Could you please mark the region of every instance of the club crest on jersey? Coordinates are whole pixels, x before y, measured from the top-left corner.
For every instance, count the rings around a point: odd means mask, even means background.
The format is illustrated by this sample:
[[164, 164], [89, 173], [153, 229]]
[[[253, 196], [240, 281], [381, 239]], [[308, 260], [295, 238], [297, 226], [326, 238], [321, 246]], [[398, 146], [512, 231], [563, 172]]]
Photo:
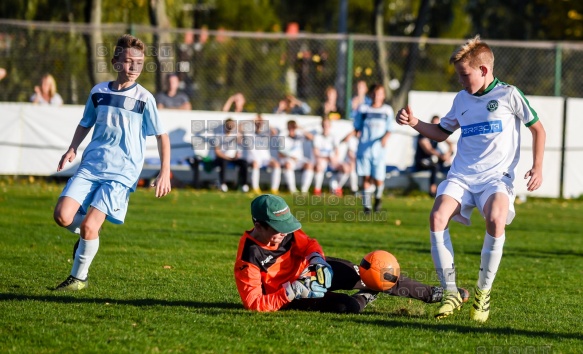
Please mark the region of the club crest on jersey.
[[130, 111], [133, 110], [136, 104], [136, 100], [132, 98], [128, 97], [126, 97], [123, 104], [124, 108], [125, 109]]
[[499, 104], [497, 100], [492, 100], [488, 102], [487, 107], [488, 111], [493, 112], [497, 109]]

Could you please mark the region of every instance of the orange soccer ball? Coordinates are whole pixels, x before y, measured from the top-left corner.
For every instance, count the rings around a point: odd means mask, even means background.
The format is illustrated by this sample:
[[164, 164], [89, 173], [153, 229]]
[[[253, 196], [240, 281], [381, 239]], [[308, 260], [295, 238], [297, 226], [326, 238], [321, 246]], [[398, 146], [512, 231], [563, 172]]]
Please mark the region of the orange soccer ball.
[[396, 258], [389, 252], [381, 250], [376, 250], [366, 255], [362, 260], [359, 266], [360, 277], [366, 286], [372, 290], [381, 291], [385, 291], [391, 289], [397, 281], [400, 275], [400, 267]]

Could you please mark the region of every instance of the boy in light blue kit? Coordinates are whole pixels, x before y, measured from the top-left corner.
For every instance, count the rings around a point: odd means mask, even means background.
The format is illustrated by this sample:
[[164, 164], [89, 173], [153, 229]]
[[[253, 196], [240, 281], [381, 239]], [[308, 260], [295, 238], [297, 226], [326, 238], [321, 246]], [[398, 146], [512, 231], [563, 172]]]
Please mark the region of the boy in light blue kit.
[[155, 100], [151, 93], [135, 82], [141, 73], [144, 62], [144, 43], [135, 37], [126, 34], [118, 39], [112, 60], [113, 67], [117, 74], [116, 81], [100, 83], [91, 90], [83, 116], [76, 130], [68, 151], [62, 157], [56, 170], [61, 171], [67, 162], [71, 162], [75, 159], [78, 147], [93, 127], [94, 131], [91, 141], [84, 152], [80, 165], [74, 176], [70, 178], [59, 199], [54, 211], [54, 219], [58, 225], [80, 235], [74, 250], [74, 260], [70, 276], [55, 289], [58, 290], [81, 290], [88, 286], [87, 276], [89, 268], [99, 248], [99, 230], [106, 219], [115, 224], [122, 224], [126, 215], [130, 193], [135, 190], [144, 161], [146, 136], [156, 135], [161, 164], [160, 173], [152, 185], [156, 187], [156, 197], [163, 197], [171, 191], [169, 159], [170, 151], [169, 138], [163, 128], [159, 118]]
[[[383, 85], [374, 85], [371, 91], [373, 101], [371, 105], [362, 104], [359, 108], [354, 123], [355, 130], [352, 134], [359, 136], [359, 142], [356, 155], [356, 166], [357, 174], [363, 177], [363, 204], [365, 213], [371, 213], [371, 196], [374, 191], [375, 198], [374, 211], [379, 211], [381, 206], [381, 200], [384, 189], [384, 183], [386, 176], [386, 165], [385, 161], [386, 151], [386, 145], [393, 128], [394, 113], [392, 107], [384, 103], [386, 97]], [[348, 139], [351, 134], [344, 139]]]

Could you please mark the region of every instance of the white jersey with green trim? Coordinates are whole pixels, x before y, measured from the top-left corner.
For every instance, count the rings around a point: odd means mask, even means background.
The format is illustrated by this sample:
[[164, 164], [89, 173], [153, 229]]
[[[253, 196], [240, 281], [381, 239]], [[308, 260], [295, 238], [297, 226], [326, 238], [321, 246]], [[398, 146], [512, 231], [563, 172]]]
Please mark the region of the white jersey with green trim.
[[481, 95], [472, 95], [465, 91], [461, 91], [456, 95], [451, 110], [440, 122], [441, 129], [451, 134], [461, 127], [461, 135], [457, 144], [457, 152], [447, 178], [456, 178], [467, 184], [468, 187], [485, 183], [493, 179], [506, 179], [512, 186], [515, 176], [515, 170], [520, 157], [520, 126], [521, 122], [527, 127], [537, 122], [538, 118], [536, 113], [530, 106], [528, 101], [519, 89], [495, 79]]

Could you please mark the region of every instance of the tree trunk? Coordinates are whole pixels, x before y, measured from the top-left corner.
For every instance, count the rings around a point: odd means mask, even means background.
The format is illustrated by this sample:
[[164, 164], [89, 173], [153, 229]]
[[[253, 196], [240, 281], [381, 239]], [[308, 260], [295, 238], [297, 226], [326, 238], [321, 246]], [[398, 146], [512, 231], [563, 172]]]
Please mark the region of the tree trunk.
[[[420, 43], [414, 42], [409, 45], [408, 55], [404, 71], [404, 75], [398, 92], [395, 96], [393, 102], [393, 108], [404, 107], [408, 97], [408, 94], [412, 87], [415, 76], [415, 72], [419, 58], [419, 51]], [[431, 9], [430, 0], [422, 0], [420, 4], [419, 11], [415, 24], [413, 35], [414, 38], [420, 38], [423, 33], [423, 27], [427, 24]]]
[[156, 27], [156, 31], [153, 36], [153, 44], [156, 49], [155, 53], [156, 69], [156, 92], [161, 92], [167, 75], [177, 71], [174, 60], [176, 55], [174, 46], [169, 32], [167, 31], [170, 27], [170, 23], [166, 11], [165, 0], [149, 0], [149, 15], [151, 25]]
[[376, 36], [376, 45], [377, 63], [380, 70], [380, 80], [385, 89], [387, 99], [391, 101], [392, 93], [389, 88], [390, 75], [389, 70], [388, 56], [385, 44], [383, 40], [384, 32], [384, 0], [375, 0], [374, 9], [374, 32]]
[[91, 26], [91, 33], [87, 35], [84, 35], [88, 56], [87, 55], [89, 76], [92, 86], [100, 82], [111, 80], [110, 68], [108, 62], [112, 55], [113, 46], [105, 43], [104, 44], [101, 30], [102, 4], [102, 0], [92, 0], [87, 2], [86, 7], [86, 19]]

